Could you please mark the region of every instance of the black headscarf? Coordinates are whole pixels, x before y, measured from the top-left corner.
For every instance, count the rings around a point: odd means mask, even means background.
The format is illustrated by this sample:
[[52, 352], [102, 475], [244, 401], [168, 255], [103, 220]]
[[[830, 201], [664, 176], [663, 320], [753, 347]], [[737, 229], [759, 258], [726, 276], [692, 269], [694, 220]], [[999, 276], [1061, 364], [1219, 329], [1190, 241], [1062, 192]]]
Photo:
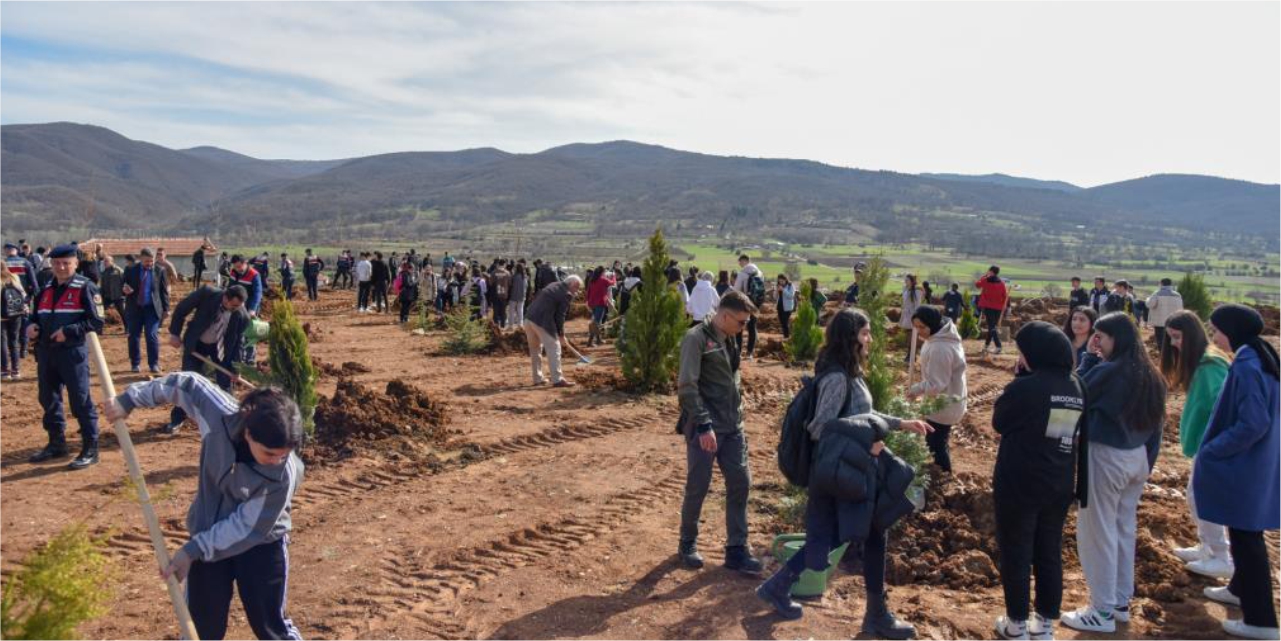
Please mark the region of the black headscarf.
[[918, 320], [930, 330], [931, 337], [935, 335], [942, 329], [944, 318], [938, 308], [927, 305], [923, 305], [914, 312], [912, 318]]
[[1032, 321], [1022, 327], [1014, 338], [1019, 350], [1033, 371], [1044, 370], [1058, 370], [1071, 371], [1073, 367], [1073, 350], [1071, 341], [1059, 327], [1044, 321]]
[[1274, 377], [1278, 377], [1278, 355], [1276, 350], [1260, 336], [1264, 327], [1263, 317], [1256, 310], [1240, 304], [1227, 304], [1219, 307], [1211, 314], [1210, 321], [1216, 330], [1223, 333], [1227, 337], [1234, 352], [1245, 346], [1251, 346], [1258, 354], [1265, 372]]

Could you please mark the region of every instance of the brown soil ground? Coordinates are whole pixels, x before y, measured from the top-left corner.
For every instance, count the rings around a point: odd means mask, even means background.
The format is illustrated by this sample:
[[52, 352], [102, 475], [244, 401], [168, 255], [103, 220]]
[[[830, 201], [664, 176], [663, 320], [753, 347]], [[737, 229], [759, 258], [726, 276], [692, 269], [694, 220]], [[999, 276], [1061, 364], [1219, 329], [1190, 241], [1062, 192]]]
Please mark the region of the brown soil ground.
[[[566, 389], [532, 386], [521, 334], [493, 355], [435, 356], [442, 334], [415, 335], [394, 323], [394, 314], [353, 314], [354, 292], [324, 292], [317, 302], [295, 301], [301, 317], [321, 339], [310, 346], [321, 371], [318, 444], [305, 452], [309, 469], [294, 501], [289, 613], [306, 636], [316, 638], [848, 638], [857, 634], [864, 602], [862, 578], [838, 572], [822, 600], [809, 604], [802, 621], [782, 622], [753, 596], [756, 581], [722, 569], [723, 502], [715, 495], [705, 504], [702, 549], [710, 563], [702, 572], [683, 569], [673, 559], [685, 468], [683, 443], [672, 431], [678, 415], [674, 396], [642, 396], [623, 391], [611, 346], [586, 349], [596, 364], [579, 367], [567, 359], [566, 374], [582, 384]], [[44, 444], [32, 364], [23, 380], [4, 384], [0, 473], [2, 573], [9, 577], [22, 557], [70, 522], [85, 521], [94, 532], [110, 532], [109, 549], [120, 570], [107, 615], [83, 626], [82, 634], [95, 638], [176, 638], [177, 630], [137, 506], [124, 498], [126, 469], [113, 435], [104, 435], [101, 464], [80, 472], [67, 471], [66, 460], [34, 466], [25, 460]], [[1004, 607], [995, 565], [989, 478], [998, 442], [990, 427], [991, 405], [1009, 379], [1014, 357], [1007, 352], [990, 364], [971, 358], [971, 411], [953, 433], [955, 477], [935, 476], [924, 511], [912, 516], [891, 536], [891, 601], [900, 615], [916, 624], [922, 638], [993, 638], [992, 621]], [[1103, 638], [1220, 638], [1219, 619], [1241, 613], [1207, 602], [1199, 592], [1213, 581], [1186, 574], [1167, 550], [1194, 542], [1183, 494], [1189, 466], [1170, 438], [1141, 505], [1135, 620]], [[797, 386], [801, 371], [767, 358], [743, 363], [753, 481], [751, 543], [762, 555], [776, 533], [782, 486], [774, 455], [779, 416]], [[185, 542], [184, 515], [195, 489], [200, 442], [193, 426], [169, 437], [158, 432], [169, 410], [138, 411], [128, 420], [137, 449], [171, 547]], [[1070, 517], [1066, 545], [1065, 610], [1085, 604], [1088, 595], [1074, 548], [1075, 516]], [[123, 331], [112, 325], [103, 340], [118, 386], [146, 379], [128, 373]], [[247, 638], [252, 634], [238, 605], [233, 605], [230, 638]], [[585, 344], [588, 321], [579, 318], [568, 324], [572, 341]], [[179, 356], [166, 346], [161, 365], [172, 368]], [[1182, 397], [1171, 396], [1171, 414], [1181, 410]], [[1061, 629], [1062, 638], [1085, 638]]]

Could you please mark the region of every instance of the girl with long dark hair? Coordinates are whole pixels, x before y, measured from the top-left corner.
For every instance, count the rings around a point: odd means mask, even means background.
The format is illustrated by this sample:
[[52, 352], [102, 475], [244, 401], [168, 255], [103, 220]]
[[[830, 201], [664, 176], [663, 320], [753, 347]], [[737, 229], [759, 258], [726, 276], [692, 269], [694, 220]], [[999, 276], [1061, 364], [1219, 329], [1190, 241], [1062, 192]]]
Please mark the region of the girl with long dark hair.
[[[1187, 393], [1179, 425], [1180, 444], [1184, 455], [1193, 459], [1193, 467], [1214, 404], [1218, 398], [1228, 373], [1228, 359], [1222, 351], [1210, 344], [1201, 320], [1193, 312], [1182, 310], [1164, 319], [1164, 338], [1161, 342], [1161, 368], [1170, 388]], [[1190, 475], [1187, 491], [1189, 509], [1198, 527], [1198, 546], [1174, 549], [1176, 556], [1187, 562], [1189, 571], [1219, 578], [1229, 578], [1232, 574], [1232, 563], [1229, 555], [1227, 534], [1224, 526], [1198, 519], [1192, 479]]]
[[[861, 542], [867, 602], [862, 631], [890, 639], [908, 639], [914, 637], [914, 627], [897, 619], [888, 609], [884, 585], [885, 569], [886, 531], [877, 528], [868, 514], [875, 509], [875, 496], [858, 503], [841, 500], [811, 486], [806, 509], [806, 541], [803, 548], [757, 590], [757, 594], [786, 618], [795, 619], [803, 615], [803, 608], [790, 600], [790, 588], [805, 569], [822, 571], [827, 568], [829, 551], [847, 541]], [[813, 440], [818, 441], [829, 424], [838, 419], [851, 419], [848, 429], [872, 431], [867, 436], [871, 456], [880, 457], [884, 450], [883, 438], [888, 430], [902, 429], [925, 435], [932, 429], [923, 420], [907, 420], [879, 413], [873, 409], [872, 398], [863, 376], [871, 335], [869, 319], [862, 311], [847, 307], [836, 313], [827, 326], [824, 344], [819, 353], [815, 367], [817, 395], [814, 415], [807, 428]]]
[[1094, 327], [1099, 315], [1091, 308], [1087, 306], [1078, 306], [1067, 317], [1062, 329], [1072, 343], [1074, 364], [1078, 366], [1087, 352], [1089, 340], [1094, 332]]
[[1087, 354], [1077, 369], [1087, 386], [1090, 484], [1087, 507], [1078, 511], [1077, 549], [1090, 591], [1090, 604], [1063, 616], [1062, 621], [1067, 627], [1090, 632], [1114, 633], [1117, 621], [1129, 622], [1129, 604], [1134, 592], [1134, 570], [1138, 504], [1145, 484], [1158, 456], [1165, 413], [1166, 386], [1163, 377], [1152, 362], [1131, 317], [1125, 313], [1109, 313], [1097, 321]]

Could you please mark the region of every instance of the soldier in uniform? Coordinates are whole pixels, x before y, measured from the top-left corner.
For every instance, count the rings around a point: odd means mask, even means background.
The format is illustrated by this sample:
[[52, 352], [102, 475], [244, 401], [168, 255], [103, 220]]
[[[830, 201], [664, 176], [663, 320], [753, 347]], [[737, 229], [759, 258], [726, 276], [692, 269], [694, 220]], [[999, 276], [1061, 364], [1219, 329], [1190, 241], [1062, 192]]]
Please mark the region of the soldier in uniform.
[[98, 414], [91, 397], [88, 350], [85, 343], [87, 332], [101, 333], [103, 329], [102, 300], [96, 285], [75, 271], [78, 263], [76, 249], [72, 244], [55, 247], [50, 253], [54, 280], [36, 296], [35, 320], [27, 331], [28, 338], [35, 343], [38, 378], [38, 399], [44, 410], [43, 425], [49, 436], [49, 444], [29, 460], [35, 463], [66, 456], [68, 452], [65, 436], [66, 421], [62, 398], [63, 386], [67, 388], [72, 412], [79, 424], [82, 438], [81, 454], [69, 464], [71, 469], [82, 469], [98, 462]]

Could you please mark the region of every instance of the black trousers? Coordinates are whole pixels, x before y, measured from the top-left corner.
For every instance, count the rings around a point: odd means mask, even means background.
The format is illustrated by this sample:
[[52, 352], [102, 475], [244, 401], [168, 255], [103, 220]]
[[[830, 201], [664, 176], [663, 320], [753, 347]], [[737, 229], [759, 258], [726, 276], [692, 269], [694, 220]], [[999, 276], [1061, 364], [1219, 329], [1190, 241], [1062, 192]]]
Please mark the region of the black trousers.
[[1031, 580], [1033, 570], [1036, 577], [1035, 609], [1038, 614], [1050, 620], [1059, 618], [1062, 598], [1062, 542], [1064, 525], [1072, 496], [1037, 504], [1029, 504], [1014, 500], [1003, 492], [994, 492], [997, 543], [999, 548], [1000, 571], [1006, 604], [1006, 616], [1012, 620], [1025, 621], [1029, 619]]
[[318, 274], [313, 274], [305, 276], [308, 300], [317, 300], [318, 296]]
[[[206, 366], [204, 362], [196, 358], [195, 354], [200, 354], [215, 362], [219, 362], [218, 345], [205, 344], [197, 341], [195, 349], [190, 351], [184, 349], [182, 357], [181, 370], [204, 374]], [[181, 423], [187, 416], [184, 410], [177, 404], [171, 410], [170, 425]], [[228, 376], [220, 372], [215, 372], [215, 379], [219, 387], [226, 391], [231, 392], [231, 381]]]
[[932, 454], [935, 462], [939, 467], [948, 473], [952, 473], [952, 467], [949, 442], [951, 426], [927, 420], [928, 424], [934, 428], [933, 432], [926, 435], [925, 439], [928, 447]]
[[82, 345], [73, 347], [37, 346], [38, 401], [44, 410], [43, 427], [49, 435], [51, 443], [65, 442], [66, 419], [63, 406], [63, 388], [65, 387], [73, 415], [77, 418], [82, 438], [87, 442], [96, 442], [99, 434], [98, 413], [91, 396], [88, 348]]
[[382, 311], [388, 311], [388, 301], [387, 296], [388, 286], [385, 281], [372, 282], [372, 295], [374, 306], [381, 306]]
[[501, 327], [506, 326], [507, 314], [507, 309], [508, 301], [496, 298], [493, 302], [492, 306], [493, 312], [493, 321]]
[[[747, 334], [747, 355], [753, 355], [757, 339], [757, 317], [752, 314], [747, 324], [745, 333]], [[743, 344], [744, 332], [740, 332], [736, 337], [736, 346], [741, 354], [743, 350]]]
[[1159, 349], [1163, 346], [1166, 336], [1165, 326], [1155, 326], [1154, 329], [1154, 333], [1157, 343]]
[[1278, 628], [1278, 617], [1274, 606], [1272, 577], [1263, 532], [1228, 528], [1230, 551], [1235, 567], [1235, 572], [1228, 586], [1230, 592], [1241, 599], [1241, 606], [1244, 624], [1268, 628]]
[[780, 309], [778, 312], [782, 333], [784, 339], [790, 338], [790, 322], [793, 311], [784, 311]]
[[194, 267], [193, 276], [193, 281], [195, 290], [200, 288], [204, 270], [204, 268], [198, 266]]
[[294, 281], [292, 276], [286, 278], [282, 278], [281, 286], [285, 297], [288, 301], [293, 299], [293, 287]]
[[250, 625], [258, 639], [302, 639], [301, 635], [284, 612], [287, 598], [288, 564], [287, 543], [284, 539], [271, 543], [261, 544], [233, 557], [210, 563], [198, 561], [192, 564], [187, 581], [187, 601], [192, 620], [201, 639], [216, 640], [225, 637], [233, 586], [237, 588]]
[[986, 321], [988, 331], [985, 341], [985, 347], [995, 341], [996, 348], [1001, 349], [1002, 346], [999, 334], [999, 325], [1001, 314], [1001, 310], [989, 309], [982, 309], [983, 316]]
[[[821, 571], [827, 569], [830, 551], [839, 546], [838, 501], [832, 496], [811, 491], [807, 500], [805, 517], [806, 537], [803, 547], [787, 561], [787, 566], [798, 574], [806, 569]], [[886, 532], [872, 527], [865, 541], [852, 541], [845, 555], [861, 554], [864, 581], [868, 594], [884, 594], [886, 547]]]

